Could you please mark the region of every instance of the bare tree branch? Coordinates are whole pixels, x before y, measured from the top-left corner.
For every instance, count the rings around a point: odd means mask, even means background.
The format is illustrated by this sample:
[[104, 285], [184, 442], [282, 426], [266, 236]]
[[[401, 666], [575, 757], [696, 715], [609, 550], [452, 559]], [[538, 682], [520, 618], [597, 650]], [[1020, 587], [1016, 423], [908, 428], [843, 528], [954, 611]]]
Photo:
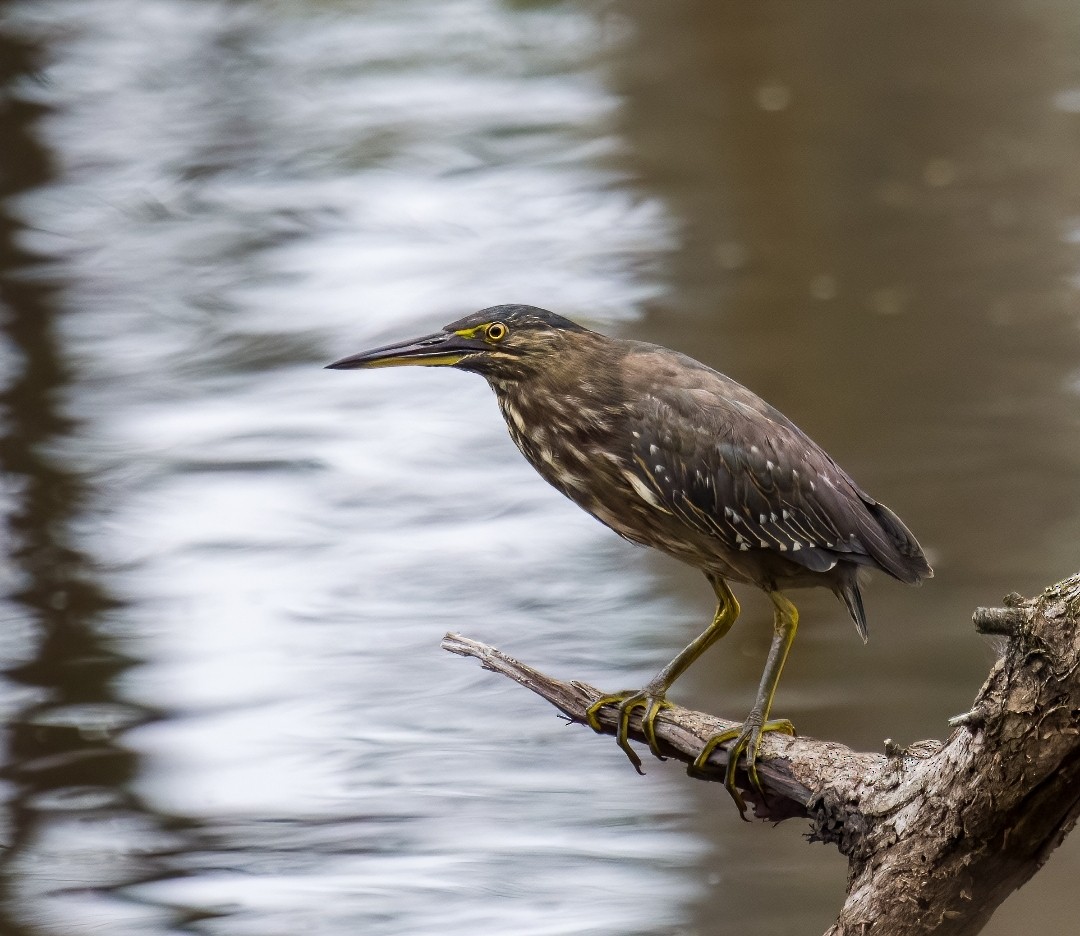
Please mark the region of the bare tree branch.
[[[770, 733], [764, 737], [758, 770], [766, 796], [757, 795], [740, 770], [738, 782], [756, 817], [772, 821], [799, 816], [811, 820], [813, 839], [833, 843], [849, 860], [847, 899], [828, 936], [902, 936], [933, 931], [938, 936], [969, 936], [979, 931], [1002, 901], [1040, 868], [1074, 825], [1080, 810], [1080, 573], [1048, 589], [1032, 601], [1007, 595], [1004, 609], [977, 609], [973, 621], [981, 632], [1008, 636], [1005, 652], [992, 669], [969, 712], [951, 721], [954, 730], [945, 742], [927, 741], [902, 749], [887, 743], [885, 754], [860, 753], [833, 742]], [[482, 643], [449, 633], [442, 643], [449, 652], [478, 658], [484, 667], [508, 677], [548, 700], [570, 720], [584, 724], [587, 707], [604, 693], [586, 684], [556, 680]], [[657, 736], [664, 754], [692, 764], [706, 738], [739, 723], [675, 706], [657, 718]], [[719, 747], [709, 761], [717, 768], [714, 779], [722, 781], [728, 752]], [[604, 732], [615, 734], [616, 711], [607, 707], [599, 713]], [[638, 715], [630, 723], [631, 737], [644, 741]]]

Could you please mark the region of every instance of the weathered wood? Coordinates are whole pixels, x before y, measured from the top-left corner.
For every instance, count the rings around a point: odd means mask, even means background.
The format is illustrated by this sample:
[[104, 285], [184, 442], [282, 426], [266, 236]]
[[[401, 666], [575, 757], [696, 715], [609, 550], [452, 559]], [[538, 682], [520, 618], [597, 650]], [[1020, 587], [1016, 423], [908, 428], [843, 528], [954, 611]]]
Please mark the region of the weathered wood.
[[[1074, 825], [1080, 810], [1080, 573], [1028, 600], [1010, 594], [1003, 609], [979, 609], [973, 618], [980, 631], [1009, 635], [1002, 654], [968, 712], [950, 722], [956, 727], [945, 742], [926, 741], [901, 750], [889, 743], [884, 754], [861, 753], [834, 742], [772, 734], [764, 736], [758, 770], [765, 792], [764, 799], [749, 787], [741, 770], [737, 781], [756, 817], [772, 821], [799, 816], [810, 819], [813, 839], [833, 843], [849, 860], [847, 899], [828, 936], [903, 936], [932, 932], [939, 936], [971, 936], [979, 931], [1002, 901], [1040, 868]], [[556, 680], [482, 643], [449, 633], [442, 644], [448, 651], [478, 658], [485, 668], [511, 678], [551, 702], [570, 720], [584, 724], [586, 708], [604, 693], [586, 684]], [[657, 736], [664, 754], [692, 763], [705, 739], [738, 723], [676, 706], [657, 717]], [[703, 778], [722, 781], [727, 752], [719, 747], [710, 760], [717, 773]], [[617, 722], [613, 708], [599, 712], [604, 732], [614, 734]], [[630, 722], [630, 736], [643, 742], [639, 716]]]

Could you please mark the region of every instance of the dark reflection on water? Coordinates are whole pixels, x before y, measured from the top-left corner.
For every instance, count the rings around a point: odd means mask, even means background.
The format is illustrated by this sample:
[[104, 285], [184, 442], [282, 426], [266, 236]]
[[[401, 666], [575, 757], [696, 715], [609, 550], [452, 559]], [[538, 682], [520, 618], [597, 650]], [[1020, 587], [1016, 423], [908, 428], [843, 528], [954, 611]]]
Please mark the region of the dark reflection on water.
[[[0, 395], [5, 427], [0, 462], [4, 475], [6, 566], [3, 611], [5, 753], [2, 772], [6, 810], [2, 827], [0, 929], [11, 934], [38, 932], [38, 924], [65, 917], [81, 919], [86, 926], [115, 912], [101, 908], [109, 888], [150, 872], [149, 863], [120, 856], [107, 860], [117, 828], [135, 829], [146, 842], [153, 842], [157, 825], [129, 786], [138, 769], [136, 754], [116, 741], [125, 730], [152, 717], [149, 709], [124, 703], [116, 697], [115, 683], [132, 664], [122, 648], [103, 634], [100, 626], [120, 605], [101, 585], [92, 559], [79, 546], [73, 529], [94, 497], [93, 479], [84, 477], [78, 465], [52, 456], [56, 445], [78, 429], [59, 404], [72, 375], [57, 330], [61, 287], [43, 258], [20, 246], [26, 226], [8, 212], [0, 209], [0, 297], [4, 310], [4, 385]], [[42, 108], [6, 94], [0, 120], [4, 151], [1, 198], [9, 204], [22, 192], [47, 184], [54, 169], [34, 133]], [[35, 74], [41, 55], [34, 45], [1, 35], [2, 88], [8, 93]]]
[[[966, 623], [971, 607], [1075, 572], [1079, 343], [1075, 310], [1080, 18], [1068, 4], [736, 5], [622, 2], [605, 6], [414, 0], [332, 3], [30, 0], [5, 6], [0, 282], [4, 307], [2, 464], [9, 537], [4, 621], [4, 932], [686, 934], [819, 932], [843, 893], [843, 860], [802, 840], [803, 827], [744, 828], [722, 795], [659, 763], [638, 779], [615, 748], [562, 725], [541, 705], [437, 648], [445, 629], [489, 639], [537, 665], [615, 689], [645, 679], [707, 619], [709, 590], [698, 574], [624, 545], [540, 483], [511, 447], [483, 382], [450, 372], [329, 373], [320, 364], [383, 339], [426, 329], [495, 301], [530, 301], [693, 352], [745, 381], [785, 409], [921, 534], [940, 576], [920, 591], [875, 581], [869, 594], [873, 641], [864, 649], [830, 595], [802, 596], [804, 623], [777, 703], [803, 730], [865, 746], [935, 735], [972, 697], [993, 656]], [[746, 622], [679, 687], [679, 699], [738, 715], [751, 701], [769, 632], [761, 600], [746, 594]], [[1065, 931], [1072, 907], [1046, 899], [1080, 864], [1070, 843], [990, 927]]]

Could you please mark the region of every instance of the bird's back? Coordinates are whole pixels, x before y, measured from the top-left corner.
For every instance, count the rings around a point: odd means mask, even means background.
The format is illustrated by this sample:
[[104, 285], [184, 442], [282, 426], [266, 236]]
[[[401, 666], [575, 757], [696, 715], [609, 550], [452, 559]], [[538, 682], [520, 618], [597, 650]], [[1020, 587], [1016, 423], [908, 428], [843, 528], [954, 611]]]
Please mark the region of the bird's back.
[[786, 416], [736, 381], [684, 355], [656, 346], [638, 344], [629, 349], [622, 362], [627, 385], [639, 387], [637, 410], [630, 431], [635, 458], [643, 480], [649, 480], [667, 508], [679, 515], [689, 526], [706, 530], [734, 552], [745, 553], [767, 573], [772, 561], [764, 553], [813, 572], [824, 572], [841, 562], [875, 566], [909, 584], [933, 574], [914, 536], [892, 511], [866, 494], [836, 462]]

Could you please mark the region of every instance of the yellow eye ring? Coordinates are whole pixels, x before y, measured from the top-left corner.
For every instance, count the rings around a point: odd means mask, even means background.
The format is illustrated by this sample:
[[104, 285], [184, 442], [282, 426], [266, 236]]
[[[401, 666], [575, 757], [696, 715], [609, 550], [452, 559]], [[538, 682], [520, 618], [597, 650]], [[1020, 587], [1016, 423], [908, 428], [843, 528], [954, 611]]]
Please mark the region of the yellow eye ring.
[[498, 342], [504, 339], [507, 335], [509, 330], [506, 325], [500, 322], [494, 322], [487, 325], [485, 331], [485, 336], [489, 341]]

